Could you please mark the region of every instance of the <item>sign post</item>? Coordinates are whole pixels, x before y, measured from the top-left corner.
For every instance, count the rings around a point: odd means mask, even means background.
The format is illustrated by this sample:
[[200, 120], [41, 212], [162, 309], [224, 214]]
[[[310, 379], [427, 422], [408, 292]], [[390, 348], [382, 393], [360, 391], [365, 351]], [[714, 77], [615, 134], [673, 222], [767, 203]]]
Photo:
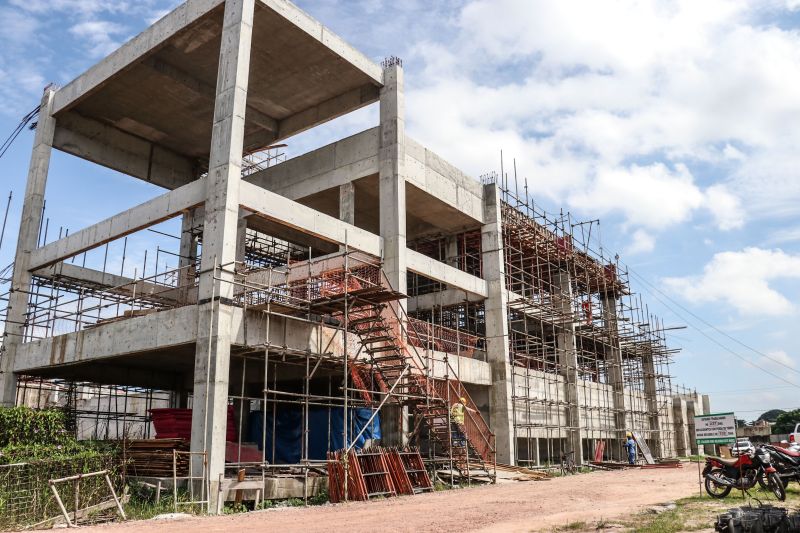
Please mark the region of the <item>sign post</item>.
[[[694, 417], [695, 425], [695, 438], [697, 446], [709, 444], [726, 444], [736, 441], [736, 420], [733, 412], [723, 413], [697, 415]], [[698, 459], [698, 477], [700, 485], [700, 491], [702, 497], [702, 477], [700, 471], [700, 462]]]

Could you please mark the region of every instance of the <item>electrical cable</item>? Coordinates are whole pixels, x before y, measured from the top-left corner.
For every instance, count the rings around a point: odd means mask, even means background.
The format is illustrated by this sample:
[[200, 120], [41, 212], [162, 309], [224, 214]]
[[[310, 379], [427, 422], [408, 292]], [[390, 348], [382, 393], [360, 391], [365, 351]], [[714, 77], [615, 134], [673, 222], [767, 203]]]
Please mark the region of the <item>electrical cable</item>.
[[[653, 291], [648, 291], [652, 296], [679, 317], [693, 327], [696, 331], [721, 348], [731, 354], [748, 364], [777, 379], [794, 387], [800, 388], [799, 385], [757, 364], [746, 357], [734, 351], [711, 336], [688, 320], [665, 301], [658, 296], [655, 292], [657, 292], [676, 305], [706, 325], [719, 332], [718, 328], [712, 326], [706, 321], [700, 318], [695, 314], [687, 309], [657, 288], [636, 272], [629, 268], [629, 272], [645, 284], [653, 289]], [[797, 370], [771, 357], [766, 357], [769, 359], [796, 372]]]
[[[41, 106], [37, 106], [23, 117], [21, 121], [12, 132], [0, 146], [0, 159], [4, 155], [27, 124], [33, 120], [38, 114]], [[35, 122], [32, 127], [32, 130], [35, 126]]]

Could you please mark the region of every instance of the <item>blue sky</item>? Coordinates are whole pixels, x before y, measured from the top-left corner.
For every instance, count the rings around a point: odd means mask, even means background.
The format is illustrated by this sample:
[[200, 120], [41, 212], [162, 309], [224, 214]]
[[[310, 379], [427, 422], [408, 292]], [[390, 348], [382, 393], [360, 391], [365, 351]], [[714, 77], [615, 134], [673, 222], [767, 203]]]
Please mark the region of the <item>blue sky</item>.
[[[683, 349], [672, 368], [677, 382], [711, 392], [714, 410], [734, 410], [747, 420], [770, 408], [799, 407], [800, 362], [796, 343], [800, 268], [800, 128], [800, 4], [799, 0], [731, 1], [587, 1], [481, 0], [447, 1], [322, 0], [297, 3], [377, 62], [388, 54], [403, 57], [406, 74], [407, 133], [475, 177], [499, 168], [499, 151], [516, 160], [520, 175], [526, 177], [537, 202], [552, 211], [569, 210], [577, 220], [601, 219], [600, 234], [607, 257], [619, 253], [632, 272], [634, 285], [669, 326], [689, 325], [672, 336], [672, 344]], [[63, 85], [178, 4], [169, 0], [1, 0], [0, 13], [0, 135], [5, 136], [38, 101], [47, 82]], [[73, 231], [157, 195], [157, 188], [54, 152], [47, 197], [50, 241], [67, 223]], [[0, 198], [15, 193], [0, 257], [2, 267], [11, 262], [32, 137], [26, 130], [0, 162]], [[289, 156], [378, 123], [374, 106], [289, 140]], [[131, 238], [125, 271], [141, 268], [145, 237], [155, 246], [174, 246], [169, 238], [148, 234]], [[121, 267], [121, 249], [110, 252], [115, 268]]]

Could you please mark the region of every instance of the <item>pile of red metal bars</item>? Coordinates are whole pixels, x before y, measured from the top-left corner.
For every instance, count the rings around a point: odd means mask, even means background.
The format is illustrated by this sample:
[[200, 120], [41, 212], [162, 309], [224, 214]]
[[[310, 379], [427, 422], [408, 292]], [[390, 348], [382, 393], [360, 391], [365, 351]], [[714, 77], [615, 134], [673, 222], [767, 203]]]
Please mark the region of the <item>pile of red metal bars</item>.
[[[389, 497], [401, 494], [411, 495], [433, 489], [433, 487], [418, 450], [411, 448], [399, 449], [374, 447], [363, 451], [351, 452], [347, 455], [347, 501], [364, 501], [377, 496]], [[328, 452], [329, 495], [331, 503], [345, 502], [345, 474], [344, 451]]]

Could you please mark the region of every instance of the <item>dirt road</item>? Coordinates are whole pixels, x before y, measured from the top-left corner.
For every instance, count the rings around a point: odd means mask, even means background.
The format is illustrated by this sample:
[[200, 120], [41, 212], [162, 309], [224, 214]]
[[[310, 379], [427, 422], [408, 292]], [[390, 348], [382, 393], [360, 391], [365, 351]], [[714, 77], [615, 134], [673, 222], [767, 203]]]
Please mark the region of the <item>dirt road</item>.
[[[234, 531], [239, 532], [279, 531], [284, 532], [359, 532], [528, 531], [552, 528], [578, 521], [592, 521], [629, 515], [646, 506], [665, 502], [698, 493], [697, 470], [690, 465], [679, 469], [651, 470], [634, 470], [619, 472], [599, 472], [535, 482], [510, 483], [370, 502], [364, 502], [304, 508], [281, 508], [239, 515], [185, 519], [173, 521], [143, 521], [104, 526], [102, 530], [120, 533], [157, 530], [161, 533], [184, 533]], [[99, 531], [99, 528], [82, 528], [82, 531]]]

